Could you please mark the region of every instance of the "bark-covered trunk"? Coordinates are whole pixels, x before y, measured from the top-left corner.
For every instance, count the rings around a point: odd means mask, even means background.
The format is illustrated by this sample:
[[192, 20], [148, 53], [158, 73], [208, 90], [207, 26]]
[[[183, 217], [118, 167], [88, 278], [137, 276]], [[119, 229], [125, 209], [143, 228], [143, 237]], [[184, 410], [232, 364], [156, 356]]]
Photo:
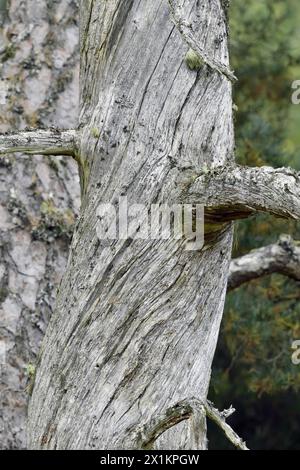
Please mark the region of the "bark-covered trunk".
[[[81, 213], [74, 235], [67, 270], [60, 288], [56, 308], [46, 334], [29, 409], [29, 444], [32, 448], [55, 449], [92, 449], [137, 448], [137, 430], [184, 398], [206, 399], [210, 378], [211, 368], [222, 316], [230, 258], [232, 235], [231, 225], [223, 225], [220, 233], [209, 234], [213, 226], [207, 225], [206, 239], [210, 241], [202, 251], [187, 251], [183, 240], [139, 240], [99, 241], [96, 231], [96, 212], [100, 202], [117, 202], [120, 195], [126, 195], [130, 203], [178, 202], [195, 177], [195, 171], [230, 164], [233, 158], [232, 91], [227, 74], [213, 64], [228, 64], [227, 23], [223, 2], [219, 0], [185, 0], [180, 11], [181, 16], [191, 25], [197, 41], [213, 66], [202, 65], [199, 70], [191, 70], [185, 59], [189, 47], [184, 36], [171, 20], [168, 1], [112, 0], [108, 2], [87, 0], [81, 2], [81, 98], [80, 121], [81, 136], [77, 155], [81, 165], [81, 177], [84, 196]], [[190, 419], [167, 431], [156, 443], [156, 447], [171, 449], [204, 449], [206, 444], [204, 419]]]
[[[76, 164], [71, 160], [40, 157], [28, 157], [20, 154], [15, 157], [0, 157], [0, 335], [1, 347], [5, 347], [6, 357], [1, 356], [0, 399], [0, 447], [6, 449], [26, 447], [26, 420], [29, 385], [28, 372], [32, 371], [44, 332], [53, 308], [57, 287], [65, 267], [74, 216], [79, 207], [79, 186]], [[0, 12], [0, 133], [26, 127], [47, 126], [72, 127], [78, 124], [78, 80], [79, 76], [78, 17], [76, 2], [69, 0], [50, 1], [14, 0], [0, 3], [1, 10], [6, 5], [8, 9]]]

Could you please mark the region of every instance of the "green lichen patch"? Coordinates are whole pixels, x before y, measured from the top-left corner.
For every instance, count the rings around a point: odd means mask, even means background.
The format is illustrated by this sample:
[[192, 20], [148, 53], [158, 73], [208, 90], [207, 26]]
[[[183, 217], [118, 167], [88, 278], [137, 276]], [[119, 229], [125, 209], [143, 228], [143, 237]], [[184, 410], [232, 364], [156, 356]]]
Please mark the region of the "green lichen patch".
[[94, 138], [97, 139], [100, 137], [100, 130], [98, 128], [94, 127], [91, 129], [91, 133]]
[[72, 237], [74, 229], [75, 220], [73, 212], [69, 209], [63, 211], [56, 208], [51, 200], [47, 200], [42, 203], [41, 208], [41, 216], [39, 220], [35, 221], [32, 226], [32, 235], [34, 239], [44, 241], [50, 243], [55, 239], [64, 238], [68, 241], [70, 241]]
[[32, 393], [35, 381], [36, 371], [36, 366], [33, 364], [28, 364], [27, 363], [25, 372], [28, 379], [28, 383], [25, 390], [28, 394], [30, 397], [32, 394]]
[[13, 196], [10, 196], [6, 206], [11, 215], [18, 218], [19, 220], [19, 224], [26, 225], [29, 223], [29, 220], [27, 211], [25, 206], [20, 200]]
[[15, 58], [14, 57], [16, 53], [16, 46], [13, 44], [9, 44], [4, 50], [1, 55], [1, 60], [3, 63], [13, 58]]
[[191, 50], [190, 48], [185, 57], [186, 63], [190, 70], [197, 71], [202, 67], [204, 63], [200, 56], [192, 49]]
[[36, 368], [34, 364], [27, 364], [26, 369], [26, 375], [27, 375], [29, 379], [33, 378], [35, 374]]
[[9, 294], [9, 292], [6, 286], [0, 286], [0, 304], [3, 303], [8, 296]]

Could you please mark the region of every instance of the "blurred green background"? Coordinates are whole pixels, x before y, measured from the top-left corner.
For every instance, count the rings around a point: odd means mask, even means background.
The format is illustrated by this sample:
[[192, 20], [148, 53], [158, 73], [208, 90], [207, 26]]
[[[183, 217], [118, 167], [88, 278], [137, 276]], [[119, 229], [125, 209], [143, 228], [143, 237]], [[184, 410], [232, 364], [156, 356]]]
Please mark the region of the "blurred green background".
[[[238, 410], [228, 421], [252, 449], [300, 449], [300, 367], [291, 363], [291, 344], [294, 339], [300, 339], [300, 284], [279, 275], [273, 275], [252, 282], [228, 294], [220, 338], [213, 367], [213, 374], [209, 397], [220, 409], [228, 407], [232, 403]], [[270, 165], [274, 167], [289, 166], [300, 170], [300, 105], [291, 104], [292, 82], [300, 79], [300, 0], [232, 0], [230, 10], [231, 62], [239, 80], [235, 88], [234, 100], [238, 108], [235, 116], [236, 138], [236, 155], [238, 162], [252, 166]], [[234, 250], [234, 257], [244, 254], [251, 250], [277, 241], [280, 233], [289, 233], [296, 239], [300, 239], [300, 224], [262, 215], [236, 224]], [[209, 449], [227, 449], [231, 448], [219, 431], [209, 423]]]

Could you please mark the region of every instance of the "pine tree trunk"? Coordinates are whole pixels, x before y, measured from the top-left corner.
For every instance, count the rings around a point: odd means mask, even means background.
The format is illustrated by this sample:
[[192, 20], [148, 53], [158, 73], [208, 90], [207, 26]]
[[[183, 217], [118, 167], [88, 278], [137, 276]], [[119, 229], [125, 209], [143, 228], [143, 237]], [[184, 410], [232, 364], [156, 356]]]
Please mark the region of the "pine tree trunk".
[[[188, 68], [185, 58], [188, 48], [182, 36], [171, 21], [168, 2], [139, 0], [105, 2], [98, 0], [81, 1], [81, 100], [80, 119], [81, 137], [78, 151], [81, 163], [81, 179], [84, 196], [81, 213], [75, 232], [68, 264], [59, 293], [56, 308], [46, 334], [29, 409], [29, 446], [36, 449], [114, 449], [137, 448], [136, 430], [184, 398], [195, 397], [205, 401], [210, 380], [211, 368], [222, 316], [231, 250], [232, 232], [230, 223], [200, 251], [187, 251], [182, 240], [139, 240], [99, 241], [96, 231], [96, 211], [100, 203], [116, 201], [120, 195], [127, 195], [128, 201], [138, 203], [179, 202], [186, 186], [193, 177], [194, 168], [214, 167], [232, 163], [234, 139], [233, 133], [231, 83], [226, 77], [204, 65], [198, 71]], [[186, 0], [181, 11], [182, 16], [190, 23], [199, 43], [209, 56], [223, 63], [228, 63], [226, 15], [221, 0]], [[195, 422], [188, 420], [166, 432], [156, 443], [157, 448], [176, 449], [202, 449], [206, 447], [205, 421], [201, 419], [195, 432]]]
[[[19, 154], [15, 156], [0, 157], [0, 343], [2, 354], [0, 360], [0, 399], [0, 445], [1, 449], [26, 448], [26, 421], [28, 394], [30, 387], [27, 370], [35, 364], [41, 341], [54, 305], [56, 290], [65, 267], [74, 214], [79, 211], [80, 191], [76, 165], [71, 159], [66, 161], [39, 156], [29, 157]], [[78, 93], [79, 63], [77, 8], [75, 2], [69, 0], [51, 1], [15, 0], [0, 2], [0, 132], [40, 126], [76, 127], [78, 119]]]

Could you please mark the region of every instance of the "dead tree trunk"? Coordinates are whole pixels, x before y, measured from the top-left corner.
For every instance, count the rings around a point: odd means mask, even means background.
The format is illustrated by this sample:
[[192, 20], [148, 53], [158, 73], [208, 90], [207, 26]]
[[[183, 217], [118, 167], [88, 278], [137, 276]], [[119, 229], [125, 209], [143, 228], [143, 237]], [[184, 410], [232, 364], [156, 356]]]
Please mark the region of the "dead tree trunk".
[[[288, 169], [244, 168], [234, 166], [231, 83], [235, 78], [228, 65], [226, 3], [219, 0], [188, 0], [179, 8], [174, 0], [162, 2], [81, 0], [81, 102], [79, 131], [55, 135], [42, 133], [1, 138], [0, 148], [27, 147], [28, 152], [57, 153], [72, 154], [79, 163], [83, 199], [81, 213], [74, 235], [67, 269], [59, 292], [56, 309], [46, 334], [29, 409], [29, 446], [38, 449], [122, 449], [131, 448], [204, 449], [206, 445], [205, 415], [219, 419], [206, 400], [212, 362], [222, 316], [231, 253], [232, 221], [263, 210], [284, 217], [300, 217], [299, 174]], [[130, 238], [106, 242], [97, 237], [97, 209], [102, 202], [116, 203], [121, 195], [126, 195], [130, 203], [201, 203], [206, 207], [205, 246], [201, 251], [186, 251], [185, 240], [156, 241]], [[232, 439], [237, 438], [226, 428]]]
[[[212, 362], [223, 310], [231, 248], [231, 225], [222, 226], [222, 232], [213, 243], [201, 252], [187, 252], [182, 241], [120, 241], [105, 247], [97, 238], [95, 213], [100, 202], [115, 200], [119, 195], [126, 194], [129, 200], [140, 203], [158, 202], [178, 202], [199, 169], [229, 164], [233, 158], [233, 139], [231, 84], [226, 76], [205, 64], [198, 71], [189, 69], [185, 59], [189, 47], [178, 27], [172, 22], [168, 2], [118, 2], [84, 1], [81, 10], [81, 138], [77, 152], [80, 156], [84, 193], [83, 210], [74, 236], [68, 267], [61, 287], [56, 309], [43, 345], [43, 353], [30, 406], [30, 445], [35, 448], [136, 448], [136, 429], [187, 396], [206, 400]], [[228, 64], [226, 16], [220, 0], [199, 2], [188, 0], [180, 12], [181, 17], [192, 25], [193, 34], [207, 57], [221, 64]], [[164, 448], [206, 448], [205, 420], [201, 419], [194, 437], [193, 419], [181, 425], [178, 432], [169, 431], [163, 436]]]

